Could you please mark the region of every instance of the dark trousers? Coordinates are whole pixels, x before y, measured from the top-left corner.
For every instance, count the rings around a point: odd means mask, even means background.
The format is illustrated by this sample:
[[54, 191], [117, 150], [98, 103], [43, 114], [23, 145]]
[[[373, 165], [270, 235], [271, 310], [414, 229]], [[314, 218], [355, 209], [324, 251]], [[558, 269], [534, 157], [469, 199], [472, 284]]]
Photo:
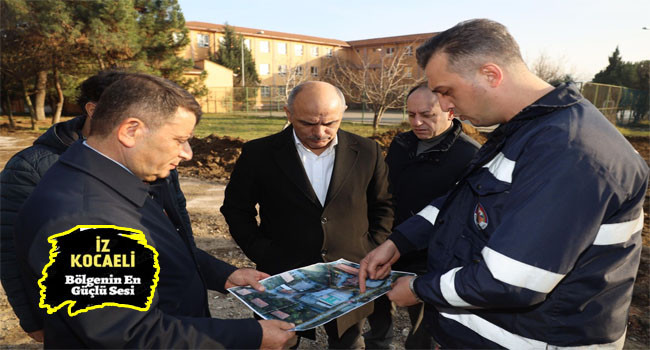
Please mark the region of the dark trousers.
[[432, 336], [428, 333], [424, 324], [420, 324], [418, 328], [414, 334], [412, 331], [416, 324], [420, 314], [422, 306], [423, 304], [419, 303], [408, 307], [407, 308], [411, 324], [411, 330], [408, 335], [405, 344], [405, 349], [433, 349], [433, 341]]
[[367, 318], [370, 328], [370, 330], [364, 334], [365, 345], [366, 349], [389, 349], [394, 337], [393, 324], [393, 313], [392, 304], [386, 295], [384, 295], [374, 300], [374, 312]]
[[336, 320], [333, 320], [323, 325], [325, 331], [328, 337], [328, 349], [364, 349], [364, 344], [361, 334], [364, 322], [364, 320], [352, 326], [343, 333], [341, 337], [338, 337], [338, 329]]
[[325, 324], [324, 328], [328, 336], [328, 345], [330, 349], [389, 349], [394, 336], [392, 318], [392, 307], [390, 301], [385, 295], [374, 300], [374, 312], [367, 318], [370, 328], [370, 330], [362, 335], [362, 331], [365, 319], [351, 327], [339, 338], [336, 321], [332, 321]]

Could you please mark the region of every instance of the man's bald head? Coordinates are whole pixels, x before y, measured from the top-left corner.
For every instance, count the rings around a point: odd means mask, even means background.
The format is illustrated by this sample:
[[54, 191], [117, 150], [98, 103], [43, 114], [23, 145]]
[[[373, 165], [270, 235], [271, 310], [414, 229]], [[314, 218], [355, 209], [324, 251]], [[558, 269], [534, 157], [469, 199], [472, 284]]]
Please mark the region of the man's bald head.
[[319, 81], [309, 81], [298, 85], [292, 89], [287, 101], [287, 108], [292, 111], [295, 102], [299, 94], [303, 92], [307, 94], [303, 97], [307, 98], [311, 98], [315, 96], [320, 97], [327, 100], [331, 100], [332, 93], [335, 93], [336, 97], [339, 99], [341, 108], [346, 109], [346, 105], [344, 96], [340, 89], [328, 83]]
[[309, 81], [299, 85], [291, 91], [285, 111], [297, 137], [303, 145], [317, 155], [321, 154], [331, 143], [338, 131], [342, 119], [343, 113], [346, 108], [343, 95], [339, 89], [328, 83], [316, 81]]

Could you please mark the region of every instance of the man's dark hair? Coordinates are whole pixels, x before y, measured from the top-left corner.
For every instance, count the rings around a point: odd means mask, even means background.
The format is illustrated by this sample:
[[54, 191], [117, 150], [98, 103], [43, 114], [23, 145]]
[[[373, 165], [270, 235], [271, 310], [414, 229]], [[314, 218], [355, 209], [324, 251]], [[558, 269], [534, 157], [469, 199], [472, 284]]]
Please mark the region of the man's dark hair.
[[510, 34], [505, 26], [497, 22], [487, 19], [472, 19], [458, 24], [434, 36], [418, 47], [416, 54], [418, 65], [424, 70], [432, 55], [439, 53], [447, 53], [449, 68], [458, 73], [466, 73], [472, 71], [485, 63], [485, 59], [488, 58], [498, 64], [505, 65], [517, 62], [523, 62], [518, 44]]
[[82, 110], [84, 114], [86, 114], [85, 105], [89, 102], [98, 102], [104, 90], [114, 82], [121, 79], [130, 73], [120, 71], [102, 71], [95, 75], [90, 77], [84, 81], [82, 83], [79, 88], [80, 92], [79, 96], [77, 99], [77, 104]]
[[168, 120], [174, 117], [177, 111], [181, 107], [191, 111], [196, 117], [197, 125], [202, 113], [200, 105], [190, 93], [176, 84], [166, 79], [145, 74], [130, 74], [108, 86], [102, 95], [91, 119], [91, 135], [105, 136], [109, 134], [126, 118], [134, 117], [143, 121], [147, 127], [153, 130], [161, 126]]

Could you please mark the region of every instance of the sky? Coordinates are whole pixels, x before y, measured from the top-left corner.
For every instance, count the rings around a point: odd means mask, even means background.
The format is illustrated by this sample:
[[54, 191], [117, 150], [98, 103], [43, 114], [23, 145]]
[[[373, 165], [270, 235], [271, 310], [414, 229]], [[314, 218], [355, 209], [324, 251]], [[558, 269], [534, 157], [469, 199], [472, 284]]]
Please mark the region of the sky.
[[580, 81], [588, 81], [608, 64], [608, 58], [618, 45], [623, 60], [633, 62], [650, 59], [650, 0], [487, 0], [375, 0], [371, 1], [339, 0], [311, 1], [269, 0], [178, 0], [186, 21], [198, 21], [276, 31], [336, 39], [346, 41], [391, 36], [442, 31], [461, 21], [474, 18], [489, 18], [505, 25], [519, 44], [525, 61], [529, 63], [544, 55]]

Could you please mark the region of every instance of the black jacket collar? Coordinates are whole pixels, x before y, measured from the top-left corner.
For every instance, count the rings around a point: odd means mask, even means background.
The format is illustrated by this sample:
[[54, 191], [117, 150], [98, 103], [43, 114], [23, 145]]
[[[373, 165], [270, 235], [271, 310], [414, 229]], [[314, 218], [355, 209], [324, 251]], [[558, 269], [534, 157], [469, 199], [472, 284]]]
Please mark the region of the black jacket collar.
[[54, 148], [62, 153], [77, 140], [82, 138], [81, 132], [86, 119], [86, 115], [81, 115], [67, 121], [58, 123], [49, 128], [49, 129], [34, 142], [34, 146], [38, 144]]
[[142, 207], [149, 192], [149, 185], [138, 178], [111, 160], [84, 145], [82, 140], [77, 140], [58, 160], [64, 164], [86, 173], [102, 182], [138, 207]]
[[[460, 121], [456, 119], [452, 120], [451, 130], [443, 140], [433, 148], [421, 154], [423, 156], [431, 152], [444, 152], [449, 150], [449, 149], [460, 135], [462, 131], [462, 126]], [[408, 150], [409, 158], [415, 157], [415, 153], [419, 140], [412, 130], [410, 131], [399, 134], [395, 137], [395, 141], [404, 148]]]

